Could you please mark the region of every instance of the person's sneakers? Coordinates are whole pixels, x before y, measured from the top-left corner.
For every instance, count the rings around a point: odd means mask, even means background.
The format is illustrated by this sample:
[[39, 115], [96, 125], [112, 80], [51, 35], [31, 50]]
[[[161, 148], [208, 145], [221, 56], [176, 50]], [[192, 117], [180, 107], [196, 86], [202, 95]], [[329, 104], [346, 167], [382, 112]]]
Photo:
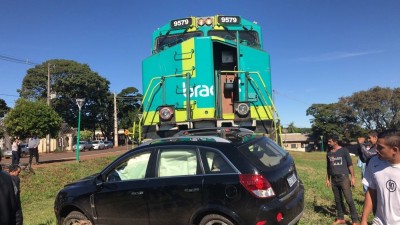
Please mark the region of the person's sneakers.
[[337, 219], [335, 222], [334, 221], [332, 225], [345, 224], [346, 224], [346, 221], [343, 219]]

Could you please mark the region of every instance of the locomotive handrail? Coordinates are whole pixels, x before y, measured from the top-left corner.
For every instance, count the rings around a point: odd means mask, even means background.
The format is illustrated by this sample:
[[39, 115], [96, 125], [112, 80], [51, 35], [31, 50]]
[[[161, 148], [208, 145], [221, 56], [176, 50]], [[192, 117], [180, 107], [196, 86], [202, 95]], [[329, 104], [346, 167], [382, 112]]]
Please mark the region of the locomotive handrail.
[[[257, 72], [249, 72], [247, 76], [248, 79], [253, 82], [258, 90], [261, 91], [257, 84], [257, 82], [255, 82], [253, 78], [250, 77], [250, 74], [254, 74], [258, 75], [259, 79], [260, 79], [264, 89], [266, 89], [266, 88], [265, 84], [261, 78], [260, 74]], [[279, 116], [276, 108], [273, 102], [272, 98], [268, 92], [266, 91], [268, 97], [271, 103], [272, 108], [274, 109], [273, 112], [273, 117], [274, 119], [276, 114], [277, 121], [278, 119], [279, 121]], [[279, 134], [281, 134], [281, 130], [280, 126], [277, 126], [275, 119], [274, 120], [273, 119], [274, 123], [275, 130], [278, 130]], [[283, 146], [282, 139], [280, 139], [281, 145], [282, 146]], [[278, 140], [277, 138], [276, 140]]]
[[[194, 71], [195, 70], [195, 66], [193, 66], [189, 69], [180, 70], [180, 72], [190, 71]], [[176, 68], [175, 71], [176, 74], [178, 72], [178, 68]]]
[[[155, 89], [163, 83], [166, 78], [177, 77], [183, 77], [187, 76], [187, 73], [182, 73], [180, 74], [174, 74], [156, 77], [152, 78], [144, 95], [143, 96], [143, 103], [142, 103], [139, 108], [136, 115], [137, 117], [139, 113], [144, 104], [142, 104], [147, 100], [148, 102], [149, 104], [149, 100], [146, 99], [150, 88], [155, 80], [160, 80], [152, 89], [150, 93], [149, 99], [152, 99], [150, 98], [153, 94]], [[147, 119], [144, 117], [147, 117], [147, 113], [145, 116], [140, 117], [139, 122], [139, 132], [138, 141], [140, 144], [142, 137], [141, 130], [141, 126], [143, 119]], [[136, 121], [135, 119], [133, 126], [133, 132], [132, 134], [134, 139], [136, 128], [135, 130]]]
[[[193, 50], [195, 49], [191, 49], [191, 51], [187, 52], [178, 53], [175, 51], [174, 55], [174, 59], [176, 60], [192, 59], [190, 58], [192, 58], [195, 51]], [[185, 54], [191, 54], [188, 58], [184, 58], [183, 59], [183, 55], [187, 55]], [[182, 58], [178, 59], [180, 58], [177, 59], [177, 55], [178, 56], [181, 55], [182, 57]]]
[[[278, 133], [276, 133], [276, 140], [279, 140], [280, 140], [281, 147], [283, 145], [281, 138], [279, 139], [277, 137], [278, 134], [281, 134], [281, 128], [277, 126], [276, 121], [276, 119], [279, 120], [279, 116], [277, 112], [277, 110], [271, 97], [267, 90], [266, 92], [271, 104], [272, 109], [273, 107], [273, 113], [271, 113], [271, 115], [273, 118], [273, 123], [276, 131], [277, 129]], [[260, 92], [260, 89], [254, 79], [249, 76], [251, 74], [256, 74], [260, 80], [264, 89], [266, 90], [266, 86], [259, 72], [238, 71], [231, 71], [223, 70], [225, 71], [220, 71], [220, 73], [233, 73], [235, 74], [244, 73], [248, 74], [246, 76], [248, 80], [253, 81], [253, 82], [256, 86], [256, 87]], [[266, 99], [263, 97], [265, 96], [261, 96], [264, 102], [267, 103]], [[266, 107], [263, 106], [264, 110]]]

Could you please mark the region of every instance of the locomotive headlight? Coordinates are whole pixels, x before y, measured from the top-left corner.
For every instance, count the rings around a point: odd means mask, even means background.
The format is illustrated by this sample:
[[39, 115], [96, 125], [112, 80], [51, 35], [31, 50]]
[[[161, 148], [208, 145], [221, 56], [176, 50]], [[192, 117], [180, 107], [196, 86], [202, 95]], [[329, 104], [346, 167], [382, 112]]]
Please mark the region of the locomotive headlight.
[[199, 26], [203, 26], [205, 24], [205, 20], [202, 18], [201, 17], [198, 21], [198, 24]]
[[159, 111], [159, 115], [162, 120], [170, 120], [172, 118], [173, 114], [173, 109], [170, 107], [162, 107]]
[[248, 104], [246, 103], [239, 103], [237, 106], [236, 110], [239, 115], [242, 116], [246, 116], [249, 112], [250, 109]]
[[205, 21], [206, 25], [208, 25], [208, 26], [212, 25], [213, 22], [211, 18], [207, 18]]

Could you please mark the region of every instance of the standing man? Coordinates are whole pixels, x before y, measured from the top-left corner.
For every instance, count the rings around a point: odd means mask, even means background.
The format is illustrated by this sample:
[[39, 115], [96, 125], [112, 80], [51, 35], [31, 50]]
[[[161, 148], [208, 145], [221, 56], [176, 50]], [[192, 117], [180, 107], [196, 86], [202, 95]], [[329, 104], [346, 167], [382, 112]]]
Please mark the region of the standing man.
[[[360, 146], [359, 150], [359, 155], [360, 159], [362, 159], [363, 164], [361, 164], [362, 180], [364, 177], [365, 169], [369, 162], [371, 158], [377, 154], [377, 147], [378, 133], [375, 131], [370, 131], [367, 138], [368, 142], [365, 142], [365, 139], [358, 139]], [[363, 184], [363, 188], [364, 194], [367, 190], [367, 186]]]
[[[342, 205], [342, 192], [344, 196], [349, 207], [352, 221], [352, 225], [358, 225], [358, 217], [354, 201], [352, 195], [351, 187], [354, 186], [355, 182], [354, 170], [353, 169], [352, 160], [349, 153], [347, 149], [340, 146], [338, 142], [338, 137], [333, 136], [328, 138], [328, 144], [330, 147], [330, 151], [327, 152], [327, 174], [326, 185], [328, 188], [331, 187], [333, 192], [337, 211], [337, 217], [333, 225], [342, 224], [346, 224], [346, 221], [344, 219], [344, 213]], [[349, 179], [349, 174], [350, 172], [351, 179]]]
[[36, 163], [37, 164], [39, 164], [39, 158], [38, 147], [40, 143], [40, 140], [36, 137], [38, 136], [33, 136], [35, 137], [31, 137], [28, 142], [28, 146], [30, 155], [29, 160], [29, 162], [30, 166], [32, 162], [32, 158], [35, 157]]
[[361, 224], [363, 225], [367, 225], [367, 220], [371, 211], [374, 210], [375, 217], [372, 223], [373, 225], [392, 224], [400, 224], [400, 131], [389, 130], [378, 134], [377, 148], [378, 154], [377, 152], [378, 157], [371, 158], [364, 174], [363, 184], [369, 187], [365, 195]]
[[365, 161], [366, 164], [368, 164], [369, 160], [374, 156], [377, 154], [377, 147], [378, 133], [375, 131], [370, 131], [367, 138], [369, 143], [372, 145], [368, 148], [365, 142], [364, 144], [364, 141], [360, 142], [361, 146], [361, 152]]
[[0, 224], [9, 225], [14, 224], [12, 225], [16, 224], [16, 223], [17, 201], [14, 187], [11, 176], [5, 172], [0, 170]]
[[12, 153], [12, 164], [14, 165], [18, 165], [20, 161], [20, 155], [19, 151], [18, 151], [20, 147], [20, 143], [18, 138], [15, 138], [13, 142], [11, 147]]
[[9, 168], [9, 174], [11, 175], [12, 181], [14, 185], [14, 192], [16, 196], [17, 203], [16, 220], [16, 225], [23, 225], [23, 217], [21, 204], [20, 195], [20, 180], [19, 175], [21, 171], [21, 170], [20, 166], [16, 165], [10, 165]]

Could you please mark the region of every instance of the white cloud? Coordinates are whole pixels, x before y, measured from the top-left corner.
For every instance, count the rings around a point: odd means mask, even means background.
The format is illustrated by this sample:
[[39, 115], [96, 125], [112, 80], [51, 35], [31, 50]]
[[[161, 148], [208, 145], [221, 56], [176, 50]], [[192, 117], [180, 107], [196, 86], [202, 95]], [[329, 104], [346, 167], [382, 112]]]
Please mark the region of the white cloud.
[[348, 58], [363, 56], [381, 53], [385, 51], [381, 50], [375, 50], [375, 51], [355, 52], [337, 52], [325, 53], [318, 56], [307, 57], [299, 58], [295, 61], [308, 62], [315, 62], [330, 61], [343, 59]]

